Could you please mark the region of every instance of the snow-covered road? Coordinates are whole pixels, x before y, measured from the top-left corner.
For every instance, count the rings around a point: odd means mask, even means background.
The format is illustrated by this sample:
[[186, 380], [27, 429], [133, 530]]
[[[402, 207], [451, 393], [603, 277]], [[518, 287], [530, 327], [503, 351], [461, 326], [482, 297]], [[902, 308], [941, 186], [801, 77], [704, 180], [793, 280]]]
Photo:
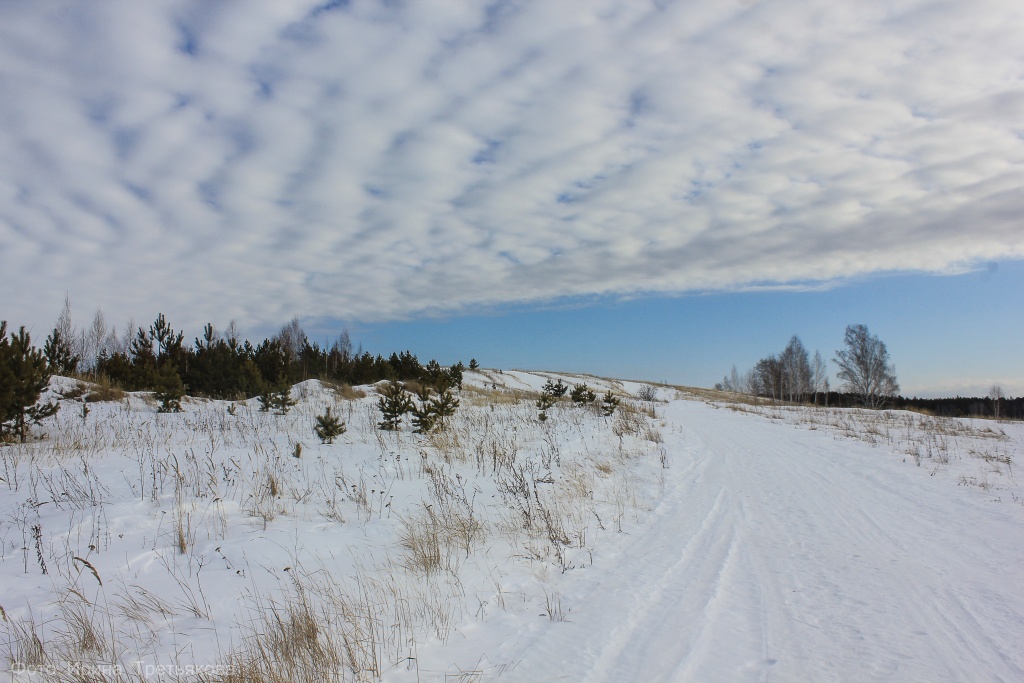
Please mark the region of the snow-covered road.
[[513, 663], [501, 681], [1024, 681], [1024, 510], [1019, 503], [994, 502], [992, 492], [955, 485], [948, 477], [931, 476], [891, 452], [855, 441], [838, 440], [826, 430], [806, 430], [692, 401], [674, 401], [666, 407], [665, 447], [670, 455], [665, 496], [653, 512], [649, 529], [624, 544], [619, 557], [602, 559], [600, 567], [567, 583], [568, 619], [524, 636], [508, 656]]

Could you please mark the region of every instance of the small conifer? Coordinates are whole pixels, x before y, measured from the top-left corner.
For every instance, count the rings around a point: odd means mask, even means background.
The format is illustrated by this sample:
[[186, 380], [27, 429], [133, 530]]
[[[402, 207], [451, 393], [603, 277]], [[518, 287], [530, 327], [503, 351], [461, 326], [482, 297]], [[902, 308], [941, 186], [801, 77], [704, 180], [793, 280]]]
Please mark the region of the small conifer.
[[602, 414], [607, 417], [612, 415], [621, 401], [613, 395], [610, 390], [603, 396], [601, 408]]
[[7, 428], [24, 443], [27, 439], [29, 425], [41, 421], [57, 412], [59, 404], [51, 402], [37, 404], [42, 391], [49, 385], [50, 371], [44, 354], [32, 345], [29, 333], [22, 326], [17, 334], [11, 333], [9, 339], [6, 334], [6, 321], [0, 321], [0, 437]]
[[317, 425], [314, 428], [316, 434], [322, 443], [329, 444], [333, 443], [334, 438], [343, 434], [347, 431], [346, 425], [337, 416], [332, 414], [331, 407], [327, 406], [325, 414], [316, 416]]
[[184, 387], [181, 379], [173, 365], [166, 361], [157, 373], [154, 384], [155, 389], [154, 396], [160, 403], [158, 413], [176, 413], [182, 411], [181, 400], [184, 395]]
[[381, 430], [390, 431], [397, 431], [400, 427], [403, 416], [412, 411], [413, 405], [410, 395], [403, 384], [393, 380], [380, 391], [381, 397], [378, 402], [378, 406], [382, 413], [384, 419], [377, 425]]
[[588, 404], [593, 403], [596, 399], [596, 395], [585, 383], [575, 385], [570, 395], [572, 402], [579, 404]]
[[555, 398], [559, 398], [564, 397], [569, 388], [559, 379], [556, 383], [549, 379], [545, 384], [543, 388], [543, 393], [548, 394]]

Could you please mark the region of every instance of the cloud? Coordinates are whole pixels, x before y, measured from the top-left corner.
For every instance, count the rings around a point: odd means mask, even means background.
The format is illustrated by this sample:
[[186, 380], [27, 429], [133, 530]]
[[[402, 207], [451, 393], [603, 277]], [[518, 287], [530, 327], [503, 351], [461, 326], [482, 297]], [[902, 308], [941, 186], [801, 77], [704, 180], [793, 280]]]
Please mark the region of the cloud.
[[964, 4], [928, 0], [894, 5], [776, 0], [749, 2], [473, 2], [389, 3], [351, 2], [5, 3], [0, 9], [0, 262], [8, 286], [29, 294], [6, 298], [7, 318], [48, 327], [68, 291], [76, 305], [101, 306], [112, 320], [164, 312], [180, 326], [236, 318], [245, 325], [276, 325], [294, 315], [369, 321], [573, 296], [784, 286], [893, 270], [949, 272], [988, 260], [1024, 258], [1024, 72], [1018, 48], [1024, 17], [1018, 2], [990, 0]]

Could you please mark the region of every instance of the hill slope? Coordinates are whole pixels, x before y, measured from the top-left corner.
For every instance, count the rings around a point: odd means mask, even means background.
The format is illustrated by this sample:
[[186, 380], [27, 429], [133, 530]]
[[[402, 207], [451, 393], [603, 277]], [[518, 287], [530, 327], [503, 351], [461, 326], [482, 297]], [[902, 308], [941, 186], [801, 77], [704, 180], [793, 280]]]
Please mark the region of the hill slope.
[[[1024, 447], [1024, 425], [935, 419], [909, 414], [730, 405], [665, 387], [548, 373], [467, 372], [462, 405], [445, 431], [428, 435], [381, 432], [373, 388], [362, 398], [310, 381], [292, 388], [298, 404], [286, 415], [259, 412], [258, 403], [187, 400], [184, 414], [160, 415], [145, 394], [93, 406], [86, 416], [71, 402], [46, 426], [47, 439], [0, 447], [0, 600], [7, 651], [5, 667], [55, 680], [158, 680], [161, 673], [178, 679], [292, 681], [567, 681], [1024, 680], [1024, 497], [1011, 468]], [[612, 417], [563, 401], [538, 421], [534, 395], [550, 377], [618, 393], [623, 403]], [[330, 406], [349, 428], [332, 446], [313, 437], [314, 417]]]

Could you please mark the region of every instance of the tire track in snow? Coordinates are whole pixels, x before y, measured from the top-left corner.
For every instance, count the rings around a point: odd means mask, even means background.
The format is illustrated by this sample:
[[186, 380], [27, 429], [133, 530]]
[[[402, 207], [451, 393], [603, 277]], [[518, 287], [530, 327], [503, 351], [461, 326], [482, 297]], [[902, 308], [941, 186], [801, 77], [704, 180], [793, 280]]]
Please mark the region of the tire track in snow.
[[693, 666], [693, 654], [708, 647], [706, 629], [720, 620], [722, 597], [731, 594], [730, 574], [736, 570], [739, 548], [736, 536], [735, 501], [729, 491], [709, 484], [707, 469], [715, 464], [712, 458], [697, 456], [671, 480], [675, 487], [655, 509], [651, 528], [623, 549], [613, 570], [576, 601], [569, 623], [552, 625], [543, 642], [531, 645], [515, 669], [501, 678], [505, 681], [567, 680], [582, 681], [662, 680], [667, 671], [682, 675]]
[[1024, 595], [1008, 589], [1019, 582], [1024, 561], [1024, 538], [1016, 511], [994, 506], [938, 480], [925, 478], [865, 444], [834, 441], [825, 431], [811, 431], [693, 403], [674, 402], [665, 411], [674, 428], [665, 435], [673, 466], [668, 472], [667, 491], [648, 530], [627, 544], [612, 567], [609, 559], [573, 586], [571, 623], [553, 624], [519, 650], [520, 664], [501, 680], [644, 681], [901, 681], [1024, 680], [1024, 656], [1018, 647], [1024, 630]]
[[[778, 583], [764, 585], [771, 596], [769, 627], [773, 658], [780, 662], [771, 672], [786, 680], [1024, 680], [1021, 655], [1005, 628], [1020, 635], [1023, 623], [1020, 597], [1008, 608], [1006, 595], [987, 592], [984, 580], [965, 591], [964, 580], [993, 570], [1007, 579], [1020, 572], [983, 560], [995, 534], [984, 534], [959, 520], [978, 519], [978, 500], [940, 482], [907, 475], [914, 472], [894, 465], [883, 453], [857, 444], [836, 448], [818, 433], [786, 431], [785, 426], [764, 422], [755, 430], [724, 430], [726, 421], [707, 413], [708, 429], [699, 429], [720, 453], [731, 452], [729, 480], [750, 504], [745, 526], [762, 532], [751, 537], [752, 552]], [[996, 612], [977, 620], [968, 605]], [[986, 516], [1001, 509], [988, 506], [980, 510]], [[979, 549], [962, 552], [981, 537]]]

